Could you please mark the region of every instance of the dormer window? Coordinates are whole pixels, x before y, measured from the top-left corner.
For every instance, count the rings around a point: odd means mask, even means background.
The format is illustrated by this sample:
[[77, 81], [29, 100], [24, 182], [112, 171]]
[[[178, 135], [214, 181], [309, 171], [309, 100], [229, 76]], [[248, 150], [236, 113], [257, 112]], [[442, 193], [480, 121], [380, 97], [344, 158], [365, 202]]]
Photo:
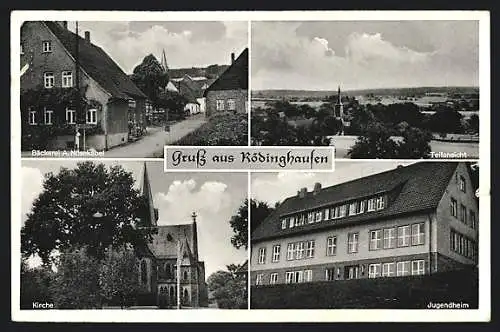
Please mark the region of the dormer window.
[[382, 209], [384, 209], [385, 205], [384, 198], [385, 197], [381, 196], [377, 198], [376, 201], [377, 206], [377, 210]]

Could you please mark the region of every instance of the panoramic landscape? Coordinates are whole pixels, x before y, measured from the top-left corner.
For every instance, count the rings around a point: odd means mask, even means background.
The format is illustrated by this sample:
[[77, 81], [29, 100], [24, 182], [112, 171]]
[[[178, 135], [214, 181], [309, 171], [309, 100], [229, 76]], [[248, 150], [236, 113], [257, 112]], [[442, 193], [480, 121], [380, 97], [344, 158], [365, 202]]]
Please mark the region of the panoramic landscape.
[[[376, 22], [364, 21], [360, 22], [259, 22], [252, 25], [252, 112], [251, 125], [252, 145], [335, 145], [337, 158], [479, 158], [478, 22], [472, 21], [434, 21]], [[268, 42], [279, 34], [281, 42], [277, 44]]]

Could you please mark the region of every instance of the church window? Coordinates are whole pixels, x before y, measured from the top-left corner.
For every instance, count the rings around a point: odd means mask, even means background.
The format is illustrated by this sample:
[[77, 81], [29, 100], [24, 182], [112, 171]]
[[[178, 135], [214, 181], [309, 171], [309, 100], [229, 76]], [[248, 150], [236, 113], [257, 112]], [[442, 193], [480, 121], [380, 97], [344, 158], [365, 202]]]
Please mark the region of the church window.
[[189, 272], [185, 271], [183, 273], [183, 279], [186, 280], [188, 279], [188, 273]]

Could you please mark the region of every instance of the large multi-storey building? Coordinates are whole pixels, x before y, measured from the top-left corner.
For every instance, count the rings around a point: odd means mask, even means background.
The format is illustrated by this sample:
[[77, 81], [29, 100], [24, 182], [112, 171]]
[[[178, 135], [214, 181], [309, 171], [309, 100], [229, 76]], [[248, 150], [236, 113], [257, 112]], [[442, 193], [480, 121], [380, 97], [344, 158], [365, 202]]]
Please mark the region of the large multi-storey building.
[[251, 285], [261, 285], [366, 278], [391, 277], [430, 274], [478, 264], [478, 203], [471, 179], [470, 166], [466, 163], [442, 162], [419, 162], [408, 166], [399, 166], [395, 169], [325, 188], [317, 182], [312, 192], [302, 189], [294, 196], [288, 198], [251, 233]]

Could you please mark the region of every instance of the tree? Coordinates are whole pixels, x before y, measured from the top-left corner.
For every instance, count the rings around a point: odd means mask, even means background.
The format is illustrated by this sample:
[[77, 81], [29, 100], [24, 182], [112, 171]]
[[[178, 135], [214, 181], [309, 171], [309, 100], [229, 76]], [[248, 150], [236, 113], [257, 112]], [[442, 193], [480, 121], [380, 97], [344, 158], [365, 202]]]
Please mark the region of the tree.
[[474, 133], [478, 133], [479, 131], [479, 116], [476, 114], [474, 114], [468, 119], [467, 124], [469, 130]]
[[131, 79], [141, 91], [145, 93], [152, 102], [156, 104], [160, 90], [160, 88], [165, 88], [169, 81], [169, 76], [153, 54], [149, 54], [143, 59], [142, 63], [135, 67], [132, 74]]
[[232, 216], [230, 220], [230, 224], [233, 230], [234, 234], [231, 238], [231, 243], [234, 247], [238, 249], [244, 247], [246, 251], [248, 248], [248, 199], [245, 199], [244, 203], [240, 206], [236, 214]]
[[42, 193], [35, 199], [33, 206], [21, 231], [21, 251], [26, 258], [37, 253], [45, 264], [52, 261], [51, 253], [71, 248], [75, 246], [87, 246], [89, 254], [98, 259], [103, 258], [105, 249], [110, 245], [131, 244], [135, 246], [140, 246], [151, 239], [152, 229], [137, 226], [143, 225], [146, 221], [146, 201], [137, 189], [133, 188], [134, 180], [131, 173], [126, 171], [120, 166], [111, 166], [108, 171], [103, 164], [98, 164], [89, 161], [78, 163], [75, 169], [62, 168], [58, 174], [48, 173], [45, 177]]
[[462, 118], [463, 116], [458, 112], [450, 108], [438, 109], [430, 118], [429, 121], [429, 129], [434, 132], [441, 133], [459, 133], [463, 132]]
[[271, 207], [265, 202], [254, 199], [250, 199], [251, 208], [251, 212], [250, 214], [251, 216], [250, 229], [252, 233], [262, 222], [265, 219], [276, 209]]
[[227, 266], [228, 271], [219, 270], [210, 275], [207, 279], [208, 288], [211, 294], [216, 301], [219, 308], [228, 309], [238, 309], [247, 308], [247, 290], [245, 278], [238, 276], [235, 272], [242, 266], [232, 264]]
[[156, 101], [156, 105], [161, 108], [168, 109], [168, 115], [169, 119], [165, 119], [168, 120], [171, 118], [184, 118], [185, 116], [184, 108], [187, 103], [187, 99], [179, 93], [166, 90], [162, 89], [159, 93]]
[[422, 130], [418, 128], [407, 128], [402, 132], [403, 137], [403, 141], [398, 144], [398, 157], [402, 159], [409, 159], [428, 158], [431, 149], [429, 144], [432, 138], [432, 134], [427, 131]]
[[55, 273], [47, 266], [41, 266], [34, 268], [29, 268], [26, 260], [22, 260], [21, 263], [20, 288], [20, 305], [21, 309], [33, 309], [33, 302], [43, 302], [52, 303], [54, 302], [51, 290]]
[[113, 304], [119, 304], [122, 308], [134, 302], [141, 289], [138, 282], [139, 278], [138, 272], [136, 255], [132, 250], [122, 247], [116, 250], [110, 247], [106, 251], [104, 259], [101, 262], [99, 270], [99, 282], [102, 298]]
[[99, 282], [99, 264], [96, 258], [89, 255], [85, 247], [66, 250], [61, 253], [60, 261], [57, 267], [57, 271], [52, 289], [53, 297], [56, 308], [61, 309], [96, 309], [101, 307], [101, 300]]
[[385, 158], [395, 158], [397, 155], [398, 147], [395, 141], [390, 138], [390, 134], [387, 128], [382, 123], [374, 123], [368, 127], [365, 134], [358, 137], [353, 147], [349, 150], [348, 155], [352, 158], [370, 159]]

